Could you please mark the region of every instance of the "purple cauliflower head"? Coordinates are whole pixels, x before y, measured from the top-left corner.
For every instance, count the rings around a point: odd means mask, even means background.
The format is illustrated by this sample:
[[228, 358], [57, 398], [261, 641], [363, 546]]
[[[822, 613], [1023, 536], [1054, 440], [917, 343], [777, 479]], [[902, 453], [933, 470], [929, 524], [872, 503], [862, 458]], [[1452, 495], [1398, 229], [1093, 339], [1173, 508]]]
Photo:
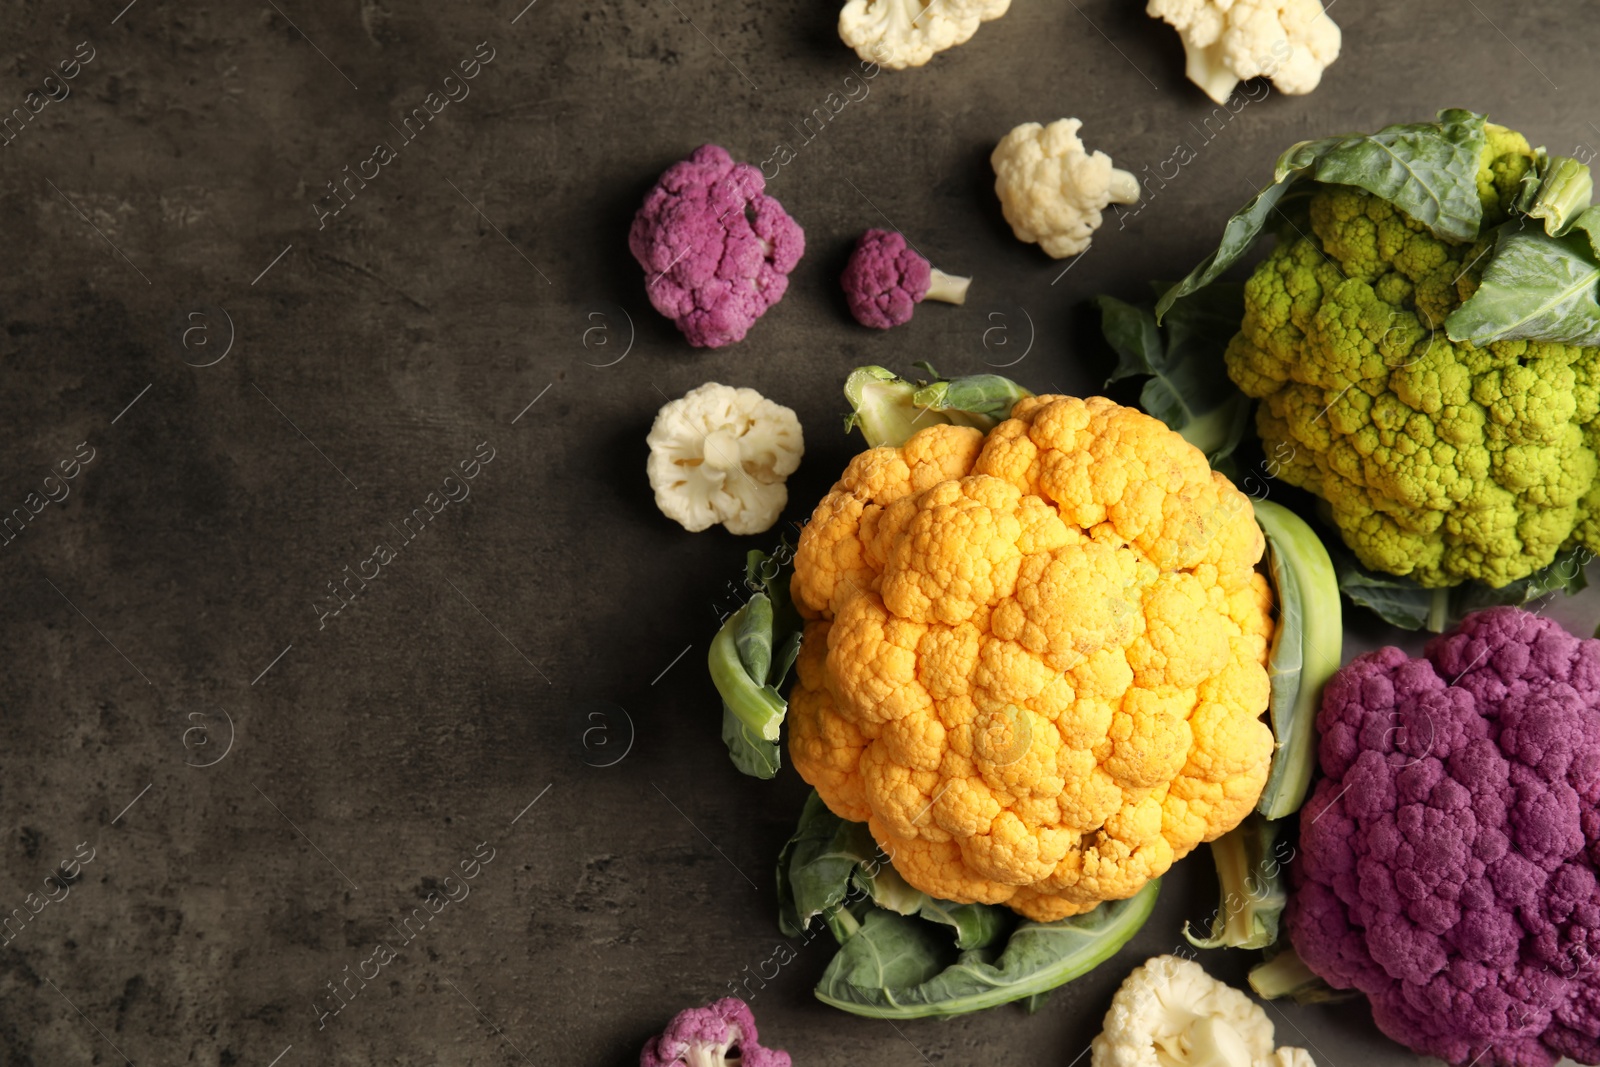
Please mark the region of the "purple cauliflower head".
[[763, 1048], [758, 1042], [758, 1034], [752, 1012], [744, 1001], [733, 997], [721, 999], [703, 1007], [687, 1009], [675, 1016], [662, 1033], [650, 1039], [640, 1053], [640, 1067], [790, 1067], [790, 1057], [785, 1051]]
[[1301, 854], [1286, 920], [1293, 945], [1307, 966], [1334, 986], [1366, 993], [1379, 1028], [1413, 1050], [1460, 1065], [1481, 1060], [1484, 1067], [1548, 1067], [1563, 1055], [1588, 1064], [1600, 1063], [1600, 744], [1600, 641], [1577, 639], [1549, 620], [1510, 606], [1481, 612], [1428, 643], [1420, 660], [1391, 647], [1357, 658], [1329, 681], [1318, 718], [1322, 778], [1300, 814]]
[[887, 330], [911, 320], [916, 305], [924, 299], [930, 286], [932, 271], [929, 261], [909, 247], [901, 233], [869, 228], [858, 240], [841, 280], [852, 315], [863, 326]]
[[724, 148], [705, 144], [687, 159], [671, 165], [647, 195], [631, 226], [629, 248], [646, 273], [646, 288], [654, 308], [674, 321], [693, 346], [714, 348], [741, 340], [755, 321], [785, 294], [789, 274], [804, 253], [804, 232], [773, 197], [764, 194], [764, 179], [757, 166], [735, 162]]

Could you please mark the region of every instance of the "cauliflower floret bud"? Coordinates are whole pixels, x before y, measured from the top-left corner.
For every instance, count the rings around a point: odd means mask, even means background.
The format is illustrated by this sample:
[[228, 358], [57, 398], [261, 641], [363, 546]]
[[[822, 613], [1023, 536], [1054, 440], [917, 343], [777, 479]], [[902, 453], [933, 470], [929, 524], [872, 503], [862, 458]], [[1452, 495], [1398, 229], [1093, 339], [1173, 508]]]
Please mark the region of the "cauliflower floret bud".
[[998, 144], [990, 156], [996, 176], [995, 188], [1005, 217], [1019, 240], [1039, 245], [1056, 259], [1079, 254], [1087, 249], [1109, 203], [1132, 204], [1140, 199], [1138, 180], [1131, 173], [1113, 167], [1111, 158], [1099, 150], [1089, 154], [1078, 136], [1082, 121], [1069, 117], [1044, 126], [1032, 121], [1013, 128]]
[[660, 511], [693, 533], [720, 522], [733, 534], [763, 533], [774, 525], [787, 501], [786, 478], [797, 469], [804, 450], [802, 428], [793, 410], [766, 399], [753, 389], [729, 387], [712, 381], [661, 407], [646, 440], [651, 450], [646, 469]]
[[1190, 1063], [1235, 1067], [1313, 1067], [1308, 1053], [1296, 1047], [1274, 1048], [1275, 1028], [1263, 1009], [1242, 992], [1213, 978], [1197, 962], [1168, 955], [1153, 958], [1131, 972], [1120, 986], [1103, 1021], [1103, 1030], [1092, 1042], [1091, 1067], [1178, 1067]]
[[757, 166], [734, 162], [726, 149], [706, 144], [665, 171], [636, 214], [629, 235], [629, 247], [646, 274], [646, 290], [655, 309], [674, 320], [692, 346], [716, 348], [742, 339], [756, 320], [783, 297], [790, 273], [804, 252], [804, 232], [773, 197], [764, 194], [765, 180]]
[[728, 997], [699, 1008], [686, 1009], [675, 1016], [662, 1033], [650, 1039], [640, 1052], [640, 1067], [790, 1067], [791, 1058], [785, 1051], [763, 1047], [759, 1042], [753, 1014], [744, 1000]]
[[1456, 630], [1430, 640], [1417, 660], [1394, 646], [1360, 656], [1327, 684], [1317, 722], [1322, 777], [1301, 812], [1299, 852], [1286, 920], [1288, 933], [1303, 963], [1334, 987], [1365, 993], [1378, 1028], [1420, 1054], [1483, 1067], [1549, 1067], [1563, 1056], [1591, 1065], [1600, 1061], [1600, 836], [1600, 640], [1574, 638], [1553, 621], [1518, 608], [1500, 607], [1469, 616]]
[[852, 314], [859, 323], [872, 328], [887, 329], [911, 321], [916, 304], [928, 299], [960, 305], [965, 302], [970, 279], [947, 274], [932, 267], [929, 261], [908, 245], [902, 234], [871, 228], [859, 239], [841, 279]]
[[971, 38], [982, 22], [999, 18], [1007, 12], [1011, 0], [849, 0], [841, 11], [838, 26], [840, 37], [862, 59], [895, 70], [923, 66], [937, 53], [964, 43]]
[[1321, 0], [1149, 0], [1146, 13], [1166, 21], [1180, 31], [1186, 51], [1186, 76], [1217, 103], [1225, 103], [1239, 82], [1260, 76], [1269, 77], [1279, 91], [1292, 95], [1308, 94], [1319, 84], [1323, 71], [1339, 57], [1342, 41], [1341, 31], [1324, 10]]
[[974, 427], [931, 425], [904, 443], [861, 452], [816, 510], [800, 538], [790, 592], [807, 625], [792, 704], [804, 721], [790, 735], [791, 762], [836, 815], [867, 824], [901, 876], [916, 889], [947, 900], [1004, 904], [1033, 919], [1049, 922], [1133, 895], [1197, 845], [1231, 830], [1255, 805], [1269, 770], [1274, 738], [1261, 717], [1270, 694], [1265, 665], [1272, 624], [1266, 579], [1255, 570], [1265, 546], [1248, 498], [1208, 465], [1202, 453], [1154, 418], [1103, 398], [1028, 397], [986, 436]]

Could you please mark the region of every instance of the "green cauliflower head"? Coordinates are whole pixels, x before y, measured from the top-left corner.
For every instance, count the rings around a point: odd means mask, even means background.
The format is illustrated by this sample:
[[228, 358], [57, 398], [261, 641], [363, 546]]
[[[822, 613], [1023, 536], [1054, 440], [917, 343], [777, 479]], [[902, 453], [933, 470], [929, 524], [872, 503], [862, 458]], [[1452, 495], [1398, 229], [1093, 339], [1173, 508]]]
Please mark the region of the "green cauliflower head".
[[1439, 588], [1474, 578], [1497, 588], [1548, 565], [1560, 549], [1575, 542], [1600, 550], [1600, 487], [1596, 483], [1600, 430], [1600, 349], [1537, 342], [1451, 343], [1443, 319], [1476, 289], [1479, 265], [1535, 157], [1524, 137], [1491, 124], [1478, 182], [1484, 206], [1483, 241], [1444, 240], [1382, 199], [1349, 186], [1319, 185], [1309, 200], [1309, 232], [1295, 223], [1246, 284], [1246, 318], [1225, 354], [1230, 375], [1245, 393], [1260, 400], [1256, 423], [1276, 476], [1323, 498], [1345, 541], [1365, 566]]

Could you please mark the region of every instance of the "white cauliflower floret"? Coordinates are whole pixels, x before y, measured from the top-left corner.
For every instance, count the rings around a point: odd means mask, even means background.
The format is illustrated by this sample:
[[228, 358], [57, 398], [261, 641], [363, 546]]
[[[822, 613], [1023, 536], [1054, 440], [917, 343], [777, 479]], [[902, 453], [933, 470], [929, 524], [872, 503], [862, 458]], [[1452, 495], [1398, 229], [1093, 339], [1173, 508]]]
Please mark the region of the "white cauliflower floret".
[[646, 469], [660, 511], [693, 533], [720, 522], [733, 534], [757, 534], [773, 527], [787, 502], [786, 478], [797, 469], [804, 450], [802, 428], [793, 410], [766, 399], [753, 389], [729, 387], [710, 381], [660, 409], [646, 440], [651, 450]]
[[938, 52], [964, 43], [972, 37], [981, 23], [1001, 17], [1009, 8], [1010, 0], [850, 0], [841, 11], [838, 25], [840, 37], [863, 59], [896, 70], [923, 66]]
[[1090, 246], [1094, 232], [1101, 225], [1104, 209], [1111, 203], [1131, 204], [1139, 201], [1140, 189], [1136, 178], [1129, 172], [1114, 168], [1110, 157], [1099, 151], [1089, 154], [1077, 135], [1083, 124], [1077, 118], [1057, 120], [1045, 126], [1032, 122], [1017, 126], [1000, 141], [990, 157], [996, 176], [996, 189], [1006, 219], [1019, 240], [1038, 243], [1051, 257], [1059, 258], [1079, 254]]
[[1147, 14], [1163, 19], [1179, 30], [1186, 50], [1186, 76], [1218, 103], [1226, 102], [1238, 82], [1260, 76], [1268, 77], [1281, 92], [1293, 95], [1309, 93], [1318, 86], [1324, 69], [1337, 60], [1342, 44], [1341, 31], [1324, 10], [1321, 0], [1148, 0]]
[[1263, 1009], [1242, 992], [1212, 978], [1197, 962], [1168, 955], [1152, 958], [1131, 973], [1114, 996], [1100, 1033], [1093, 1041], [1091, 1067], [1314, 1067], [1314, 1061], [1302, 1048], [1274, 1048], [1274, 1027]]

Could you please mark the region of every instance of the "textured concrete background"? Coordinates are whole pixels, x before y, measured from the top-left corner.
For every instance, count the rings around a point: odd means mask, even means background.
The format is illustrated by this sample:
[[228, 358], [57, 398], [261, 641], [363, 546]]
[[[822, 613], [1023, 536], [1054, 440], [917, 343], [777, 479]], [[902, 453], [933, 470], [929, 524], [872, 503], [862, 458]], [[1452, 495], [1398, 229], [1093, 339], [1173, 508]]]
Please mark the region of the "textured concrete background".
[[[1600, 37], [1589, 6], [1551, 0], [1339, 0], [1346, 52], [1313, 97], [1253, 102], [1223, 123], [1184, 78], [1178, 38], [1128, 0], [1028, 1], [922, 71], [878, 75], [807, 144], [797, 128], [855, 68], [833, 31], [836, 3], [742, 1], [421, 3], [410, 0], [11, 3], [5, 5], [0, 112], [19, 105], [61, 61], [88, 56], [74, 81], [0, 152], [0, 509], [22, 506], [63, 459], [82, 467], [0, 558], [0, 911], [19, 907], [81, 842], [94, 853], [67, 897], [45, 907], [0, 954], [0, 1063], [24, 1064], [623, 1064], [674, 1010], [723, 992], [778, 945], [770, 871], [804, 791], [789, 771], [775, 784], [740, 778], [720, 750], [716, 698], [701, 666], [723, 586], [755, 539], [686, 534], [655, 512], [644, 477], [644, 434], [658, 405], [709, 379], [752, 386], [800, 412], [810, 441], [788, 517], [801, 518], [853, 451], [838, 429], [841, 376], [856, 363], [931, 359], [948, 374], [1003, 363], [1036, 390], [1093, 391], [1107, 368], [1081, 301], [1186, 270], [1294, 140], [1473, 106], [1563, 152], [1600, 143]], [[649, 308], [624, 238], [632, 211], [661, 168], [708, 140], [759, 163], [786, 142], [796, 153], [769, 188], [806, 227], [809, 248], [785, 300], [737, 347], [694, 352]], [[827, 954], [815, 941], [753, 1000], [765, 1034], [804, 1064], [1073, 1063], [1129, 965], [1176, 944], [1181, 919], [1209, 913], [1210, 862], [1202, 855], [1174, 872], [1160, 912], [1120, 959], [1057, 995], [1036, 1018], [1009, 1008], [947, 1024], [891, 1025], [834, 1014], [809, 998]], [[986, 154], [1013, 123], [1079, 115], [1088, 143], [1138, 171], [1189, 145], [1196, 157], [1122, 229], [1114, 219], [1070, 272], [1010, 237], [992, 196]], [[942, 267], [976, 276], [967, 308], [926, 307], [906, 329], [870, 336], [848, 320], [835, 280], [853, 236], [874, 224], [901, 228]], [[1288, 1010], [1280, 1035], [1340, 1067], [1408, 1061], [1351, 1006]], [[320, 1019], [336, 981], [463, 862], [478, 875], [341, 1013]], [[474, 455], [493, 455], [454, 501], [335, 616], [329, 589]], [[393, 126], [474, 52], [492, 56], [460, 100], [403, 146]], [[398, 152], [338, 215], [318, 224], [317, 198], [383, 140]], [[1564, 621], [1592, 628], [1600, 603], [1561, 604]], [[1245, 962], [1214, 953], [1207, 963], [1238, 978]]]

